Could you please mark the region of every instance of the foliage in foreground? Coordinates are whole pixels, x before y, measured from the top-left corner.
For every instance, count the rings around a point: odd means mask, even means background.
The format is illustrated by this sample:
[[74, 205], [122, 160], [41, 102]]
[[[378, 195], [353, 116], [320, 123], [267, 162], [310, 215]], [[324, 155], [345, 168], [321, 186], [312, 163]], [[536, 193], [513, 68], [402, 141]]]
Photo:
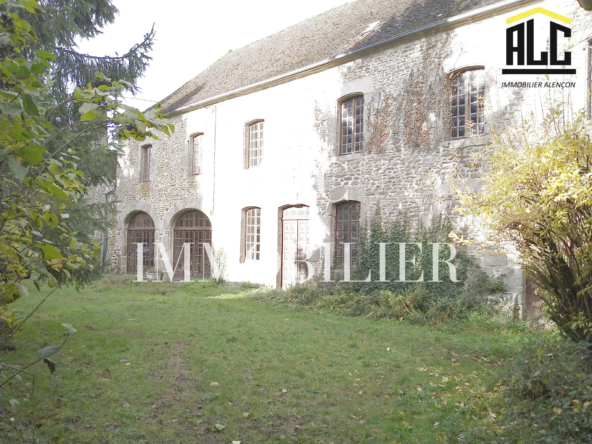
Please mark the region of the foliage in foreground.
[[[40, 49], [31, 59], [22, 58], [21, 54], [28, 54], [27, 47], [38, 40], [29, 23], [17, 14], [26, 9], [31, 13], [43, 14], [44, 10], [34, 1], [9, 2], [0, 0], [0, 32], [4, 36], [0, 41], [4, 56], [0, 66], [0, 181], [2, 196], [0, 206], [0, 305], [3, 311], [0, 325], [14, 329], [15, 320], [4, 308], [27, 292], [20, 282], [31, 276], [38, 287], [38, 282], [46, 281], [51, 288], [62, 283], [82, 283], [88, 280], [96, 250], [94, 246], [79, 240], [78, 233], [69, 226], [69, 209], [75, 207], [86, 191], [83, 168], [70, 144], [85, 133], [101, 128], [104, 132], [104, 137], [116, 140], [155, 138], [154, 129], [169, 134], [173, 127], [162, 120], [165, 116], [154, 111], [144, 114], [121, 103], [120, 98], [126, 82], [116, 82], [101, 76], [102, 85], [94, 87], [90, 84], [84, 88], [76, 87], [73, 94], [65, 101], [57, 103], [50, 93], [50, 86], [47, 81], [54, 69], [52, 62], [56, 56]], [[67, 129], [54, 127], [52, 114], [67, 106], [76, 106], [79, 112], [77, 126], [68, 125]], [[74, 135], [51, 152], [47, 147], [66, 130]]]
[[583, 444], [589, 443], [592, 433], [592, 355], [588, 349], [591, 344], [568, 341], [556, 334], [549, 334], [541, 340], [532, 339], [518, 354], [514, 359], [514, 364], [504, 369], [503, 386], [497, 387], [490, 404], [495, 421], [476, 422], [474, 427], [465, 435], [465, 442], [510, 443], [519, 443], [524, 442], [536, 444], [557, 443]]
[[[59, 101], [52, 93], [52, 75], [55, 71], [55, 55], [41, 49], [31, 50], [40, 42], [30, 23], [22, 17], [26, 13], [43, 15], [46, 11], [34, 0], [0, 1], [0, 280], [0, 390], [6, 397], [14, 381], [26, 374], [33, 378], [29, 393], [22, 401], [35, 403], [35, 377], [38, 373], [33, 366], [43, 361], [53, 374], [57, 364], [50, 359], [77, 330], [69, 324], [62, 324], [68, 329], [60, 345], [45, 345], [38, 350], [36, 359], [27, 358], [25, 363], [5, 363], [4, 352], [7, 340], [16, 334], [52, 292], [25, 316], [19, 318], [11, 309], [11, 304], [29, 292], [22, 280], [30, 278], [39, 292], [44, 281], [51, 289], [66, 284], [81, 285], [89, 281], [95, 270], [93, 266], [98, 248], [85, 240], [69, 223], [71, 210], [75, 210], [86, 192], [84, 167], [71, 144], [92, 132], [102, 133], [102, 137], [112, 140], [156, 138], [155, 130], [169, 135], [174, 128], [164, 121], [165, 116], [155, 110], [144, 114], [121, 103], [121, 94], [129, 84], [99, 76], [99, 85], [76, 86], [72, 95]], [[64, 107], [75, 111], [76, 119], [63, 127], [56, 124], [61, 121], [56, 116]], [[10, 405], [18, 405], [20, 400], [10, 398]]]
[[[55, 130], [56, 136], [45, 144], [47, 152], [51, 154], [59, 150], [64, 143], [69, 142], [69, 149], [76, 151], [76, 162], [85, 175], [77, 177], [86, 188], [84, 198], [70, 204], [67, 211], [69, 228], [77, 233], [77, 239], [84, 244], [97, 243], [96, 233], [106, 233], [115, 219], [115, 203], [95, 199], [88, 199], [89, 191], [98, 186], [102, 189], [114, 185], [117, 167], [117, 157], [121, 149], [118, 139], [106, 137], [104, 127], [80, 121], [80, 105], [69, 101], [73, 86], [91, 85], [96, 88], [103, 85], [112, 86], [105, 78], [123, 80], [127, 83], [120, 82], [122, 95], [135, 95], [138, 90], [137, 82], [145, 73], [151, 59], [150, 54], [154, 40], [154, 29], [145, 35], [138, 44], [114, 57], [80, 53], [76, 43], [102, 34], [102, 29], [114, 22], [118, 12], [112, 0], [43, 0], [43, 12], [31, 13], [23, 9], [18, 11], [19, 16], [28, 22], [37, 37], [37, 41], [30, 41], [20, 54], [23, 59], [31, 60], [39, 49], [55, 55], [51, 69], [44, 76], [50, 98], [63, 105], [52, 111], [50, 121]], [[92, 258], [97, 263], [105, 263], [107, 248], [102, 248], [103, 258]], [[0, 45], [0, 59], [10, 50]], [[11, 9], [0, 2], [0, 11]], [[60, 241], [53, 236], [49, 236], [50, 241]], [[32, 0], [25, 3], [31, 6], [35, 4]]]
[[514, 130], [493, 130], [494, 141], [489, 151], [484, 152], [477, 160], [488, 164], [490, 170], [481, 178], [481, 190], [477, 192], [467, 186], [460, 186], [457, 190], [462, 206], [459, 210], [462, 214], [481, 219], [488, 230], [484, 237], [497, 243], [513, 245], [520, 253], [523, 269], [536, 280], [550, 317], [566, 335], [576, 342], [592, 341], [592, 142], [590, 135], [592, 125], [583, 112], [572, 118], [560, 105], [551, 109], [542, 122], [525, 121]]

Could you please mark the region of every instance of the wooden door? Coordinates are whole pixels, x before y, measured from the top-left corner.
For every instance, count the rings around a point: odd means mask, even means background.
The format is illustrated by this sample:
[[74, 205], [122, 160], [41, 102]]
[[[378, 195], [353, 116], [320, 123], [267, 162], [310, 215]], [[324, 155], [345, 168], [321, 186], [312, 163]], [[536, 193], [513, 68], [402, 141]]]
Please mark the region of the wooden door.
[[297, 207], [291, 207], [283, 211], [282, 226], [282, 289], [287, 287], [306, 280], [308, 275], [308, 266], [303, 262], [309, 255], [309, 207], [301, 206]]
[[211, 277], [211, 268], [209, 260], [205, 251], [204, 244], [211, 244], [212, 240], [212, 227], [210, 222], [206, 215], [199, 211], [194, 210], [186, 213], [179, 217], [175, 226], [174, 233], [174, 246], [172, 264], [174, 268], [178, 261], [178, 268], [175, 273], [175, 279], [181, 279], [183, 276], [183, 257], [182, 250], [184, 244], [191, 244], [190, 251], [190, 260], [191, 278], [197, 278], [201, 279]]
[[129, 221], [127, 236], [127, 273], [132, 274], [137, 274], [137, 243], [143, 243], [143, 255], [142, 262], [144, 272], [150, 271], [155, 265], [154, 261], [155, 255], [155, 228], [151, 217], [145, 213], [138, 213]]

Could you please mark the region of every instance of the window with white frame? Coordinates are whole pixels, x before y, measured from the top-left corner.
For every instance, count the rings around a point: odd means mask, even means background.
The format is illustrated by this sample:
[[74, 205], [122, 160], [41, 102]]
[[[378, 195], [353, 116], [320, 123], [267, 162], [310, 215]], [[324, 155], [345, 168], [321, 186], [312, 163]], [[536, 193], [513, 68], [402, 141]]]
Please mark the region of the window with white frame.
[[250, 208], [245, 211], [245, 260], [260, 260], [260, 247], [261, 225], [261, 208]]
[[197, 175], [202, 173], [202, 164], [203, 142], [203, 134], [197, 134], [192, 136], [191, 140], [192, 162], [192, 174]]
[[361, 152], [363, 148], [363, 131], [364, 109], [364, 99], [363, 95], [358, 95], [341, 101], [340, 108], [340, 155], [346, 155]]
[[485, 74], [484, 70], [474, 70], [470, 71], [466, 71], [454, 76], [452, 81], [451, 96], [451, 138], [459, 138], [483, 134], [485, 126], [485, 118], [484, 114], [485, 102]]
[[250, 124], [247, 128], [248, 137], [247, 146], [247, 152], [246, 167], [249, 168], [257, 167], [261, 165], [263, 152], [264, 128], [264, 121], [261, 120]]

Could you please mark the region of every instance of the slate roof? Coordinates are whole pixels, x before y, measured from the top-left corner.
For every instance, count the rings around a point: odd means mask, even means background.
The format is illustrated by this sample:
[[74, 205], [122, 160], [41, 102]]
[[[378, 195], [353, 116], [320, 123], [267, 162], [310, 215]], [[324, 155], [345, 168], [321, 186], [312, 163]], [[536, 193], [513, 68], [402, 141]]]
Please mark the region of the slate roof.
[[[504, 0], [356, 0], [301, 22], [280, 32], [228, 53], [161, 102], [167, 112], [221, 94], [327, 59], [349, 52], [481, 7], [499, 3]], [[373, 30], [363, 35], [368, 26], [376, 22], [380, 22]]]

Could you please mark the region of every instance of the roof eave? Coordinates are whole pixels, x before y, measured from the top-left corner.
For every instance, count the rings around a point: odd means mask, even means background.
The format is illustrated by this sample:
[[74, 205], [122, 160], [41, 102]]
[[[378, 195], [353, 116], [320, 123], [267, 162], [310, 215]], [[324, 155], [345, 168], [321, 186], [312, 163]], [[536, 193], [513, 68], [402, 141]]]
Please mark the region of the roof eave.
[[237, 97], [266, 89], [333, 68], [382, 50], [388, 47], [401, 44], [435, 32], [442, 32], [479, 21], [514, 10], [521, 7], [541, 2], [544, 0], [509, 0], [481, 8], [436, 22], [429, 25], [406, 32], [362, 48], [311, 64], [301, 68], [218, 95], [175, 109], [169, 113], [169, 117], [180, 115]]

